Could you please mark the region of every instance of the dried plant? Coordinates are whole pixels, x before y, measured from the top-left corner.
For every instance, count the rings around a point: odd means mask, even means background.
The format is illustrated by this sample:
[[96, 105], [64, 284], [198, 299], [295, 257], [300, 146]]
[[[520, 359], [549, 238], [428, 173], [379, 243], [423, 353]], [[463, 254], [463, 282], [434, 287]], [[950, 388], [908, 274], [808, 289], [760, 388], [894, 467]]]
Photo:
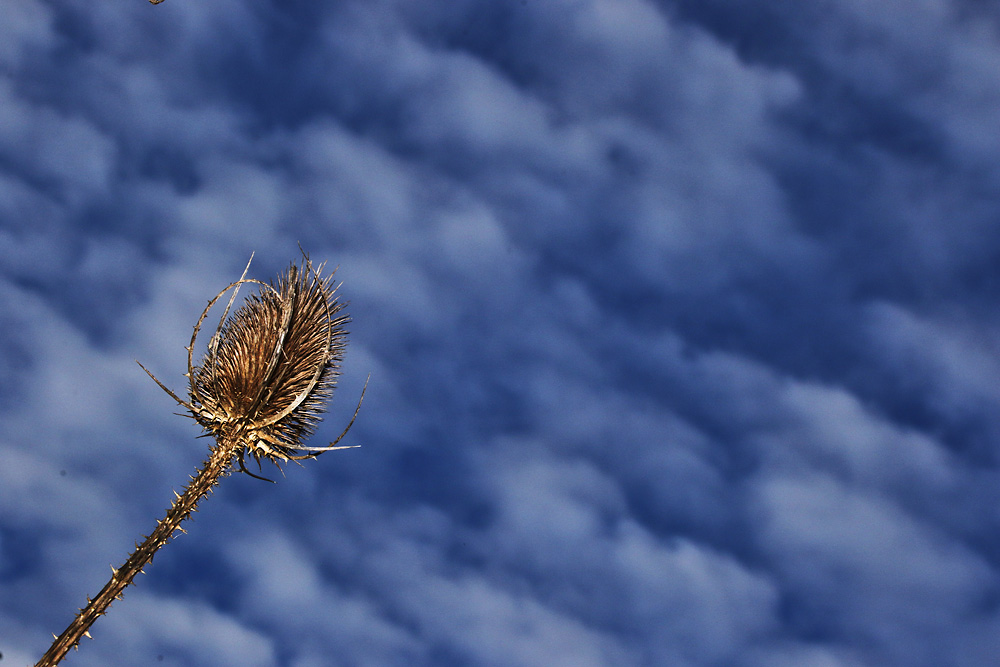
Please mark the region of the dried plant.
[[[188, 352], [189, 401], [182, 400], [143, 367], [150, 377], [216, 440], [206, 460], [156, 526], [119, 569], [112, 568], [112, 577], [95, 598], [91, 599], [35, 666], [57, 665], [71, 647], [77, 647], [81, 636], [90, 636], [88, 630], [167, 541], [181, 528], [180, 524], [197, 509], [197, 505], [230, 470], [235, 457], [241, 471], [262, 480], [245, 467], [245, 455], [253, 456], [259, 467], [263, 458], [279, 466], [285, 462], [313, 458], [326, 451], [349, 448], [337, 445], [355, 422], [368, 382], [349, 423], [333, 444], [313, 448], [301, 444], [313, 431], [334, 389], [345, 349], [348, 317], [340, 314], [345, 304], [338, 300], [331, 276], [321, 277], [323, 265], [314, 268], [306, 255], [300, 265], [292, 264], [274, 285], [246, 278], [249, 264], [240, 279], [224, 289], [209, 302], [194, 328]], [[231, 289], [231, 296], [199, 367], [192, 364], [196, 339], [209, 310]], [[228, 321], [227, 317], [243, 284], [255, 284], [260, 287]]]

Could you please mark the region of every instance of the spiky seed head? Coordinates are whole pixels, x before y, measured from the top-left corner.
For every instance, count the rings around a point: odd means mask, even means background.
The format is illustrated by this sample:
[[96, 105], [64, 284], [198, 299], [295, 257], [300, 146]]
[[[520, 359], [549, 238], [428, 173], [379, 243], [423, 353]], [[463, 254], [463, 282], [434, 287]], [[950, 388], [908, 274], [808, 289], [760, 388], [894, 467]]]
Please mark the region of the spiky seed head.
[[302, 441], [312, 433], [334, 390], [346, 344], [348, 315], [340, 313], [344, 307], [331, 283], [333, 276], [321, 277], [322, 266], [315, 269], [306, 257], [301, 265], [291, 264], [275, 283], [267, 284], [242, 279], [238, 283], [255, 282], [259, 288], [231, 317], [220, 324], [201, 363], [191, 369], [190, 396], [194, 417], [205, 429], [218, 436], [243, 438], [248, 452], [259, 460], [263, 457], [275, 462], [315, 457], [318, 452], [301, 450]]

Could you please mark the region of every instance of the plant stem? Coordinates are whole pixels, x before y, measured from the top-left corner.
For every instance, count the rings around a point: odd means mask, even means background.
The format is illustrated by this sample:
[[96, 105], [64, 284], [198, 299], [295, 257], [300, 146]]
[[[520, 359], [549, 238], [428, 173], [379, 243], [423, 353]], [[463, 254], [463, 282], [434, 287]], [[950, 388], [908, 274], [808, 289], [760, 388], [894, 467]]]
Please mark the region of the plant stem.
[[198, 502], [209, 494], [222, 477], [227, 474], [231, 460], [241, 445], [237, 437], [229, 441], [220, 440], [211, 450], [208, 458], [181, 495], [177, 496], [164, 518], [158, 522], [154, 530], [130, 555], [124, 564], [116, 570], [112, 567], [112, 577], [99, 593], [82, 608], [67, 628], [54, 642], [34, 667], [50, 667], [58, 664], [72, 647], [76, 647], [82, 636], [89, 636], [89, 628], [107, 609], [115, 599], [120, 599], [124, 590], [152, 559], [156, 551], [170, 540], [176, 530], [184, 531], [179, 525], [197, 509]]

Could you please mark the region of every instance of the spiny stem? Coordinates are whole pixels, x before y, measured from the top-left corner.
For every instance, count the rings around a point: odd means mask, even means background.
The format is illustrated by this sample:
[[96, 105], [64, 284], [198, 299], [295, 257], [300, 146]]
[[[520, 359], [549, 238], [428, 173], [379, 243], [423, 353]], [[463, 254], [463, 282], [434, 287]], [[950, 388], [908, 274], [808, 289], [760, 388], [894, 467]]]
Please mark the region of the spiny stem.
[[[327, 399], [332, 395], [346, 343], [348, 315], [337, 315], [344, 307], [331, 283], [332, 276], [321, 278], [322, 265], [315, 269], [304, 251], [301, 268], [293, 263], [274, 285], [246, 277], [249, 263], [242, 276], [211, 299], [194, 327], [188, 353], [189, 402], [181, 399], [150, 373], [150, 377], [194, 418], [217, 441], [206, 461], [154, 530], [134, 552], [94, 599], [89, 601], [35, 667], [57, 665], [95, 622], [172, 536], [229, 469], [230, 462], [237, 457], [241, 471], [249, 473], [243, 462], [247, 453], [257, 460], [266, 459], [278, 465], [289, 460], [300, 461], [334, 449], [354, 423], [361, 401], [346, 429], [337, 440], [325, 447], [304, 447], [301, 441], [312, 432]], [[195, 367], [193, 355], [196, 339], [210, 308], [230, 290], [234, 290], [201, 364]], [[235, 300], [235, 291], [249, 282], [261, 287], [235, 314], [226, 318]]]
[[112, 577], [96, 596], [81, 610], [63, 633], [54, 642], [34, 667], [48, 667], [59, 664], [70, 648], [76, 647], [82, 636], [89, 636], [89, 628], [107, 609], [115, 599], [120, 599], [123, 591], [152, 559], [156, 551], [170, 540], [176, 530], [182, 530], [179, 525], [196, 510], [198, 502], [211, 492], [213, 488], [228, 471], [230, 463], [242, 445], [237, 438], [218, 441], [211, 450], [208, 458], [181, 495], [178, 495], [164, 518], [158, 522], [153, 532], [137, 547], [119, 569], [112, 568]]

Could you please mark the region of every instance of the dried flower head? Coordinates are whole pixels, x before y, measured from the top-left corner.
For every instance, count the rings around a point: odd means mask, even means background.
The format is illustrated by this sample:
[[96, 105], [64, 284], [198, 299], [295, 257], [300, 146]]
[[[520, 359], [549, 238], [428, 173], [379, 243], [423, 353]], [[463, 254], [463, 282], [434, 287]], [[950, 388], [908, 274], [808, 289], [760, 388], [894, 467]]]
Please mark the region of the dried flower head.
[[[346, 344], [348, 316], [339, 314], [346, 304], [338, 300], [331, 276], [321, 277], [324, 265], [314, 267], [306, 255], [300, 265], [292, 264], [274, 284], [246, 278], [246, 272], [209, 302], [195, 326], [188, 351], [189, 402], [180, 399], [148, 372], [155, 382], [190, 412], [191, 416], [216, 440], [243, 443], [238, 451], [240, 470], [258, 478], [245, 468], [244, 456], [248, 453], [260, 464], [262, 457], [280, 466], [283, 461], [313, 458], [325, 451], [345, 448], [335, 446], [353, 425], [354, 417], [337, 440], [325, 447], [306, 447], [301, 442], [312, 433], [333, 392]], [[194, 344], [209, 310], [231, 289], [232, 295], [200, 365], [193, 364]], [[242, 284], [253, 283], [260, 287], [231, 318], [226, 319]]]

